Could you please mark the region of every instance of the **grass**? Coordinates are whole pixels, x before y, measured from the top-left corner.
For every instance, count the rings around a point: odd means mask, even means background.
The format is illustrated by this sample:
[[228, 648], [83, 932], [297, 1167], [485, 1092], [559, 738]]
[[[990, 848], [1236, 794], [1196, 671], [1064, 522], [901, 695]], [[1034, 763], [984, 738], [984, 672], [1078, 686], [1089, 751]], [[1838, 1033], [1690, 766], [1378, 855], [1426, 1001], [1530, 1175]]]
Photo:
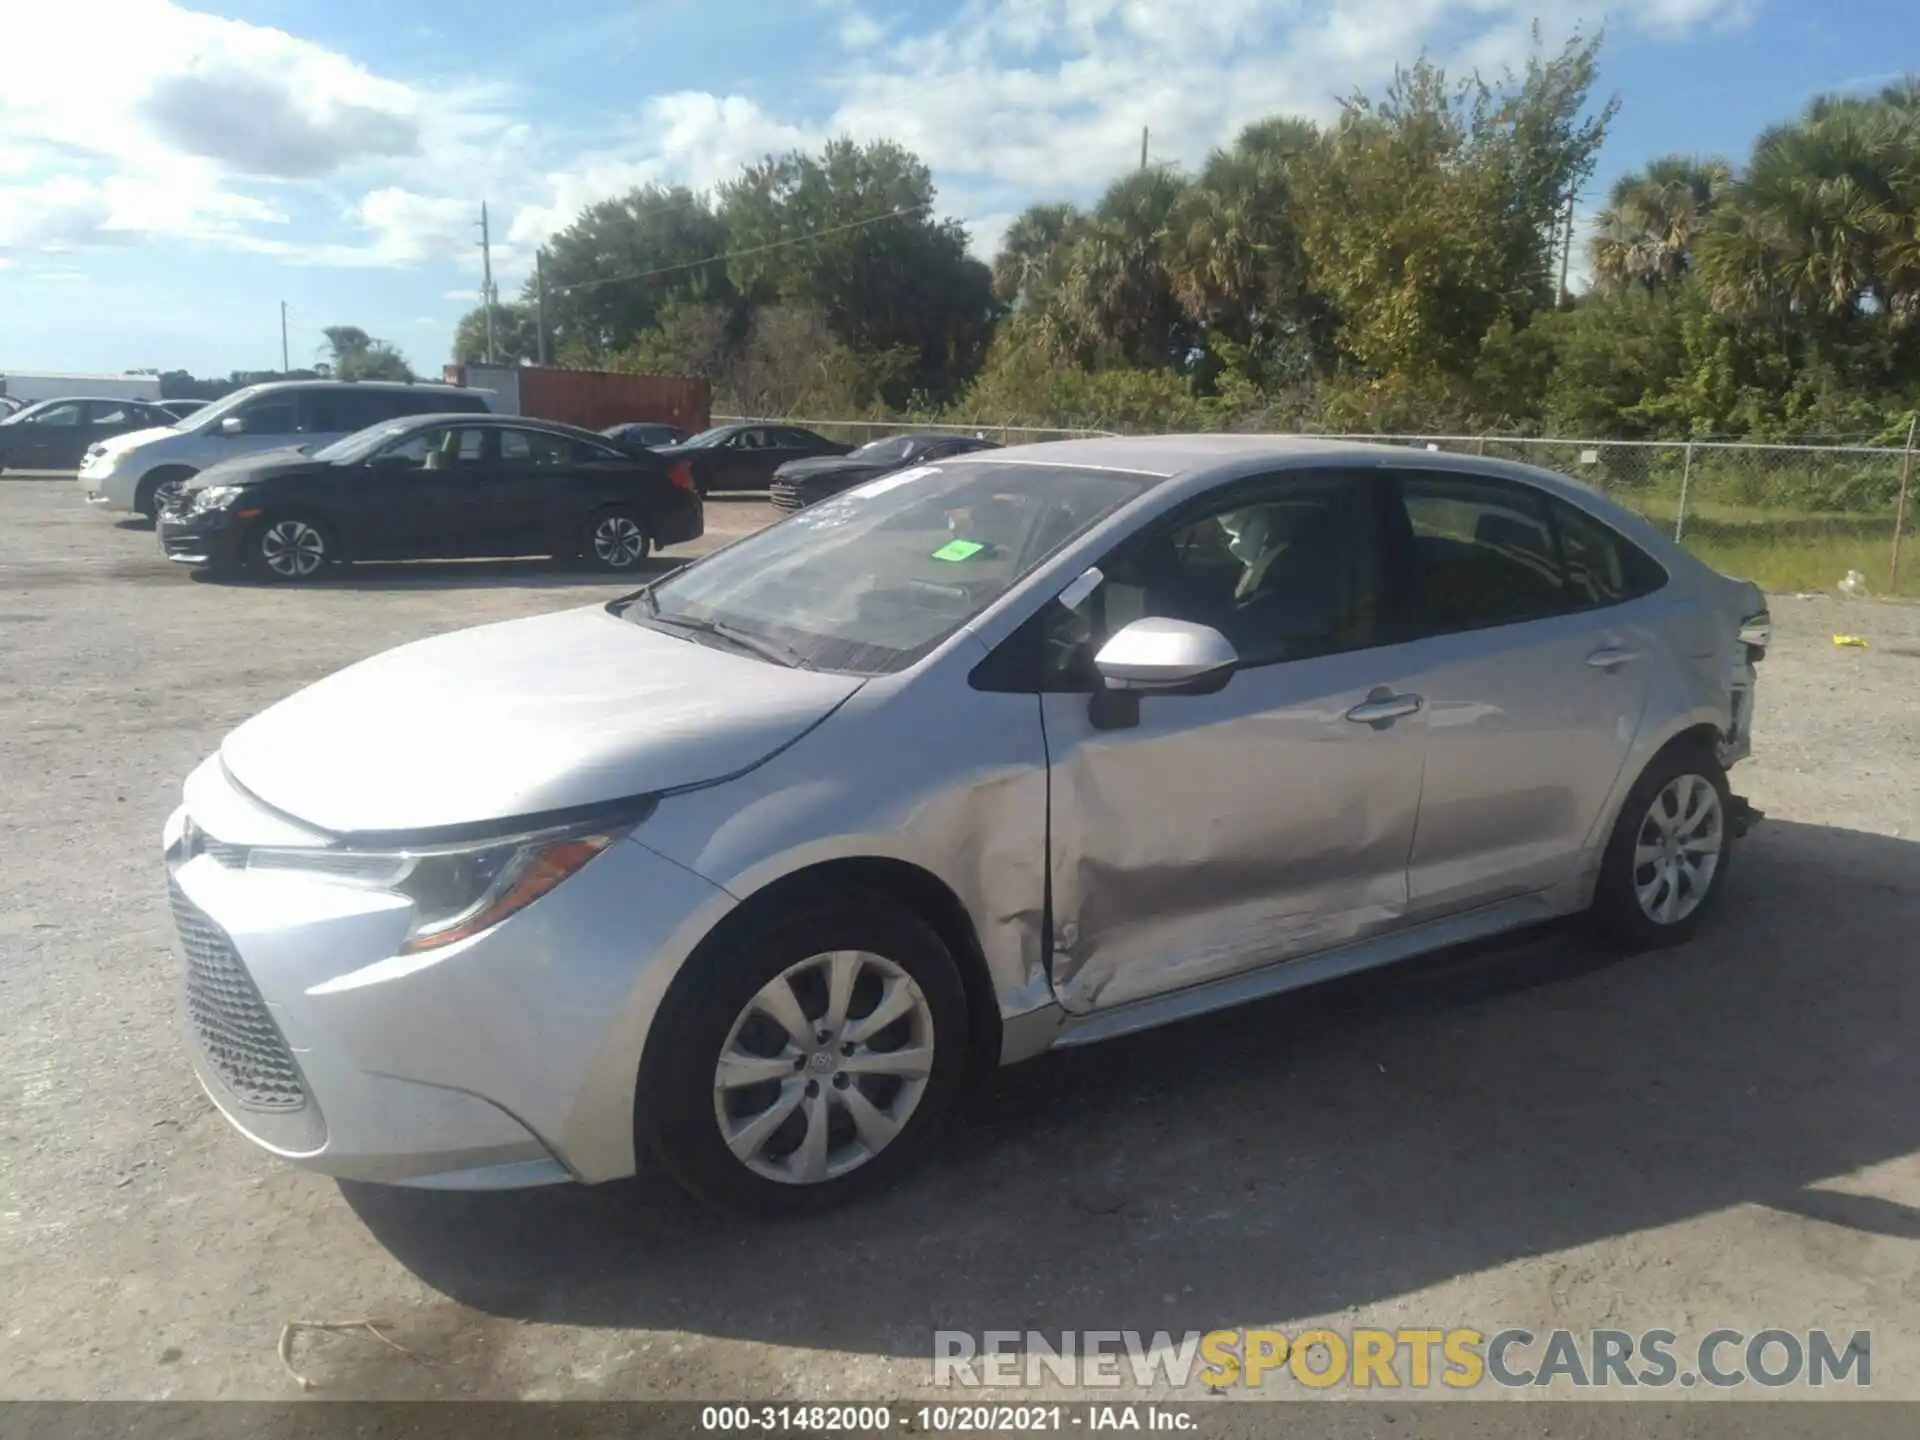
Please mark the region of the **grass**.
[[[1920, 538], [1909, 523], [1903, 548], [1901, 577], [1897, 592], [1888, 590], [1894, 520], [1892, 514], [1809, 511], [1778, 507], [1752, 507], [1710, 498], [1690, 501], [1683, 541], [1687, 549], [1722, 572], [1753, 580], [1767, 590], [1833, 591], [1849, 570], [1863, 574], [1870, 594], [1920, 598]], [[1664, 528], [1672, 528], [1678, 511], [1677, 495], [1615, 491], [1616, 498]]]

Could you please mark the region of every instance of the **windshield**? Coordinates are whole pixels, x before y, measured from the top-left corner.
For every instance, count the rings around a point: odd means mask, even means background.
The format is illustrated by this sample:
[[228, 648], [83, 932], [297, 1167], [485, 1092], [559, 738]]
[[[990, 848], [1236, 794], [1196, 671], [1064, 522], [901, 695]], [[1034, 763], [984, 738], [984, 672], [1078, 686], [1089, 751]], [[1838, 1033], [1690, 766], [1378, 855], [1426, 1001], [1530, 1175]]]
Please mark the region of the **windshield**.
[[733, 427], [714, 427], [699, 433], [681, 443], [683, 448], [699, 447], [708, 448], [722, 443], [735, 432]]
[[871, 461], [906, 460], [911, 456], [915, 443], [911, 437], [890, 437], [870, 442], [853, 451], [849, 458]]
[[388, 444], [406, 435], [418, 427], [411, 421], [400, 421], [376, 426], [348, 436], [314, 452], [312, 459], [328, 463], [340, 462], [351, 463], [366, 459]]
[[1116, 472], [1006, 464], [962, 464], [919, 468], [876, 480], [759, 532], [656, 583], [649, 591], [658, 614], [641, 598], [624, 612], [639, 623], [717, 625], [765, 641], [800, 665], [860, 674], [885, 674], [913, 663], [981, 613], [1051, 554], [1145, 491], [1148, 478]]
[[195, 411], [177, 422], [174, 428], [189, 432], [197, 432], [218, 424], [219, 420], [257, 393], [262, 387], [254, 386], [240, 389]]

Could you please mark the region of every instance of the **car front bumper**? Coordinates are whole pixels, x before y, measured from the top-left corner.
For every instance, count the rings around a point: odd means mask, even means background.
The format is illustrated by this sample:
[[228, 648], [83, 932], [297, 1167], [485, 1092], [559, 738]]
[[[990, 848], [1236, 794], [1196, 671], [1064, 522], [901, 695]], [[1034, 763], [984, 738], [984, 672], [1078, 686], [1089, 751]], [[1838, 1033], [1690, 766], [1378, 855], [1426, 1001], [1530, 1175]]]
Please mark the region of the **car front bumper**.
[[156, 540], [164, 557], [176, 563], [225, 569], [237, 567], [240, 562], [240, 547], [245, 531], [245, 522], [229, 512], [216, 511], [186, 516], [170, 511], [162, 514], [155, 523]]
[[[185, 974], [187, 1033], [194, 1071], [228, 1122], [261, 1148], [301, 1166], [341, 1178], [437, 1188], [491, 1189], [632, 1174], [634, 1089], [645, 1035], [681, 936], [700, 933], [733, 902], [721, 891], [631, 839], [617, 843], [532, 905], [470, 940], [415, 955], [398, 955], [412, 915], [406, 898], [295, 873], [248, 870], [239, 843], [219, 834], [245, 832], [247, 803], [218, 775], [216, 759], [198, 771], [165, 831], [169, 892]], [[211, 808], [195, 798], [226, 787]]]
[[135, 508], [134, 477], [117, 469], [108, 470], [84, 465], [76, 474], [75, 483], [86, 503], [96, 508], [132, 512]]

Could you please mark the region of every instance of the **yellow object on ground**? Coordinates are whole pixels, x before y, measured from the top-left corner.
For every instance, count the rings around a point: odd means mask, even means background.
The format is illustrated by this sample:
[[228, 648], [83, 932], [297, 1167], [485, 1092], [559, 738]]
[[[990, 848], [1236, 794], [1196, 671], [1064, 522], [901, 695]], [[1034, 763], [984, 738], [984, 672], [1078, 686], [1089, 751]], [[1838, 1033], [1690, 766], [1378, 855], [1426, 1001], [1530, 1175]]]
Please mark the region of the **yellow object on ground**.
[[1833, 637], [1835, 645], [1856, 648], [1868, 648], [1868, 643], [1863, 637], [1837, 634]]

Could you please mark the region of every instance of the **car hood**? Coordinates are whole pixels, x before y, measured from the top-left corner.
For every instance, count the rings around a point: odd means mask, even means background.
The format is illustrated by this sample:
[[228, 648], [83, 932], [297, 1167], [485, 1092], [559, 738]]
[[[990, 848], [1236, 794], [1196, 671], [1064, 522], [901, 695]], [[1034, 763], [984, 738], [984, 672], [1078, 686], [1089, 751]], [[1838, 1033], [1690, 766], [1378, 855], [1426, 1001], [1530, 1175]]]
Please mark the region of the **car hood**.
[[908, 463], [899, 461], [859, 461], [847, 456], [819, 456], [785, 462], [774, 471], [776, 479], [800, 481], [825, 475], [879, 475]]
[[109, 437], [96, 443], [99, 450], [108, 455], [118, 455], [160, 439], [171, 438], [183, 433], [175, 426], [164, 426], [143, 429]]
[[288, 816], [335, 833], [424, 830], [508, 820], [714, 781], [750, 768], [805, 734], [860, 688], [862, 678], [794, 670], [655, 630], [594, 607], [478, 627], [410, 644], [373, 657], [304, 689], [235, 729], [220, 746], [223, 765], [237, 783]]
[[314, 461], [302, 446], [283, 446], [272, 450], [234, 457], [207, 467], [186, 484], [185, 489], [189, 492], [217, 485], [231, 485], [302, 470], [322, 471], [330, 468], [326, 463]]

